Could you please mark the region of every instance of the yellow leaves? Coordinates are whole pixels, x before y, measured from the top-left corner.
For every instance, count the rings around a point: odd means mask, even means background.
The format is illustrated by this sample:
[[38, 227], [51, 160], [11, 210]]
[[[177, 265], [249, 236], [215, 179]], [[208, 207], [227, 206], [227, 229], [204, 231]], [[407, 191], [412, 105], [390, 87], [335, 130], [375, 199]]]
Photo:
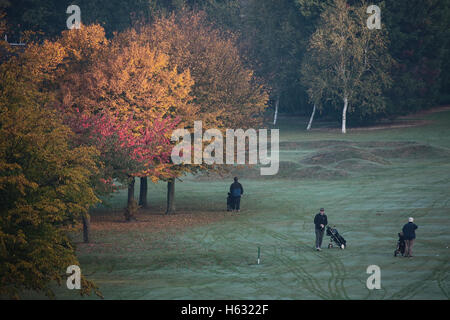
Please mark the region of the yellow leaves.
[[46, 40], [42, 44], [34, 43], [29, 44], [23, 55], [20, 56], [21, 63], [21, 68], [19, 68], [20, 76], [24, 76], [35, 82], [39, 83], [45, 80], [50, 80], [55, 77], [57, 68], [62, 62], [66, 54], [64, 48], [60, 44]]
[[212, 27], [207, 21], [205, 13], [184, 10], [180, 13], [166, 18], [159, 18], [150, 26], [142, 29], [141, 41], [148, 42], [159, 51], [167, 54], [170, 58], [170, 66], [176, 66], [178, 70], [189, 71], [194, 82], [192, 93], [193, 102], [188, 109], [178, 109], [178, 115], [182, 116], [181, 126], [188, 124], [191, 119], [202, 120], [206, 126], [218, 127], [227, 126], [237, 126], [246, 127], [256, 124], [249, 122], [248, 114], [259, 114], [267, 105], [268, 95], [255, 81], [252, 70], [246, 69], [239, 56], [234, 35], [223, 35], [219, 30]]
[[49, 103], [53, 101], [48, 88], [43, 86], [53, 80], [65, 55], [63, 47], [59, 43], [45, 42], [41, 45], [31, 44], [23, 54], [10, 60], [0, 66], [1, 87], [0, 94], [0, 195], [2, 202], [0, 209], [0, 243], [1, 271], [0, 295], [17, 296], [15, 289], [46, 289], [49, 281], [60, 278], [61, 266], [66, 266], [76, 262], [73, 248], [70, 245], [62, 225], [69, 224], [98, 200], [93, 192], [90, 179], [97, 169], [96, 157], [98, 153], [93, 147], [72, 148], [69, 143], [70, 129], [62, 125]]
[[77, 61], [81, 61], [101, 53], [103, 49], [108, 42], [105, 35], [104, 29], [99, 24], [94, 24], [88, 26], [82, 25], [80, 29], [67, 30], [62, 32], [61, 44], [67, 51], [71, 59], [75, 59]]
[[[176, 67], [169, 68], [169, 57], [165, 54], [152, 49], [148, 43], [136, 41], [138, 35], [135, 30], [130, 30], [118, 35], [110, 42], [102, 41], [95, 42], [96, 46], [90, 46], [82, 43], [92, 38], [102, 38], [95, 26], [83, 27], [80, 32], [72, 34], [73, 30], [65, 32], [61, 43], [67, 45], [72, 43], [76, 37], [78, 47], [94, 49], [103, 54], [80, 55], [87, 70], [73, 69], [73, 73], [69, 70], [62, 80], [61, 100], [68, 107], [72, 106], [95, 113], [101, 110], [113, 113], [119, 112], [120, 117], [143, 117], [150, 120], [160, 114], [173, 115], [173, 108], [179, 108], [184, 109], [189, 100], [189, 94], [192, 83], [188, 72], [178, 73]], [[92, 31], [95, 35], [89, 35]]]

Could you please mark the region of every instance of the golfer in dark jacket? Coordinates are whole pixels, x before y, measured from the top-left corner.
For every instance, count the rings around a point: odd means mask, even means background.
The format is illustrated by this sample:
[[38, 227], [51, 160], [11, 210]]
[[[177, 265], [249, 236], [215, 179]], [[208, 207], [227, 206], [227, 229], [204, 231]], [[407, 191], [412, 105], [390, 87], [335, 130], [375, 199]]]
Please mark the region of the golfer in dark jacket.
[[230, 191], [232, 199], [232, 207], [233, 211], [235, 211], [239, 212], [240, 210], [240, 202], [241, 196], [244, 192], [244, 190], [242, 186], [238, 181], [238, 177], [234, 177], [234, 182], [232, 183], [230, 187]]
[[404, 257], [412, 257], [412, 250], [416, 236], [415, 231], [418, 227], [417, 225], [413, 223], [414, 220], [411, 216], [408, 220], [408, 223], [403, 226], [402, 231], [404, 235], [405, 243], [405, 252]]
[[328, 223], [327, 221], [327, 217], [324, 212], [324, 208], [321, 208], [319, 213], [315, 216], [314, 221], [315, 226], [316, 242], [316, 250], [319, 251], [321, 250], [322, 241], [323, 239], [325, 227]]

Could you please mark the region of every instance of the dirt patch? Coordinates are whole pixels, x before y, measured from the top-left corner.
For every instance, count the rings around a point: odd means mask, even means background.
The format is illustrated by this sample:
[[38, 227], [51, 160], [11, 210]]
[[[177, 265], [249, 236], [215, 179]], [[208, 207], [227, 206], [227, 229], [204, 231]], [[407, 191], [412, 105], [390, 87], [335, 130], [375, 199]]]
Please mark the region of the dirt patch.
[[225, 212], [201, 212], [191, 213], [181, 212], [171, 215], [153, 214], [141, 209], [140, 211], [136, 216], [138, 221], [129, 222], [125, 222], [121, 212], [116, 212], [109, 215], [99, 216], [92, 216], [91, 221], [91, 230], [95, 232], [98, 231], [124, 231], [126, 232], [136, 230], [151, 232], [173, 232], [175, 233], [188, 228], [205, 225], [221, 220], [230, 215], [229, 213]]

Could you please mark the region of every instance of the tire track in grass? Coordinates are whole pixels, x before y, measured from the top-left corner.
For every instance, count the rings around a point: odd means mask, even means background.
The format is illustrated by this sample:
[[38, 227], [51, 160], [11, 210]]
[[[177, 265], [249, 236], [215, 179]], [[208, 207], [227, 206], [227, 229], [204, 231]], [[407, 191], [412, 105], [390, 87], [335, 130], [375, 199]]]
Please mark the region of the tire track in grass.
[[[401, 299], [405, 298], [409, 296], [412, 297], [418, 293], [416, 291], [420, 289], [426, 285], [426, 281], [432, 280], [436, 280], [438, 286], [445, 296], [449, 299], [449, 295], [442, 285], [441, 276], [444, 275], [445, 280], [448, 271], [447, 264], [445, 261], [442, 264], [434, 268], [432, 274], [424, 279], [425, 280], [417, 281], [409, 285], [396, 293], [393, 294], [390, 299], [395, 299], [393, 298]], [[426, 216], [433, 210], [434, 210], [438, 201], [448, 201], [447, 197], [434, 200], [429, 208], [425, 213], [419, 216]]]
[[[301, 270], [295, 270], [295, 268], [290, 267], [289, 264], [296, 265], [292, 259], [285, 257], [285, 260], [281, 259], [275, 255], [271, 255], [277, 259], [286, 267], [291, 270], [302, 283], [304, 283], [308, 290], [325, 299], [351, 299], [348, 294], [345, 288], [344, 282], [346, 278], [346, 274], [345, 267], [339, 258], [332, 256], [328, 253], [323, 254], [319, 254], [315, 252], [310, 253], [323, 260], [330, 266], [331, 275], [328, 281], [328, 293], [323, 289], [315, 278], [308, 273], [301, 267], [297, 267]], [[291, 240], [289, 237], [281, 233], [256, 225], [252, 225], [252, 227], [284, 243]], [[296, 244], [300, 244], [303, 250], [308, 251], [309, 247], [299, 240]], [[386, 291], [384, 289], [384, 297], [386, 295]], [[368, 299], [372, 293], [369, 292]]]
[[310, 275], [305, 269], [298, 265], [296, 265], [294, 261], [286, 256], [282, 257], [281, 253], [280, 255], [274, 257], [279, 261], [296, 276], [297, 280], [301, 282], [307, 290], [323, 299], [330, 299], [333, 297], [326, 292], [326, 291], [322, 289], [320, 285], [315, 278]]
[[[316, 295], [324, 299], [329, 299], [326, 291], [322, 289], [315, 279], [301, 267], [293, 267], [297, 265], [292, 259], [282, 253], [282, 249], [279, 254], [273, 253], [274, 254], [269, 253], [268, 256], [272, 258], [274, 261], [278, 261], [288, 270], [294, 274], [298, 281], [302, 283], [307, 290]], [[297, 269], [301, 269], [300, 271]]]
[[[304, 283], [308, 290], [325, 299], [329, 299], [327, 292], [323, 290], [317, 280], [308, 273], [301, 266], [293, 267], [291, 266], [296, 266], [295, 262], [292, 259], [285, 257], [286, 259], [281, 258], [281, 254], [279, 255], [272, 254], [272, 256], [280, 261], [283, 265], [294, 273], [294, 275]], [[263, 233], [267, 234], [273, 238], [280, 241], [285, 243], [291, 239], [283, 234], [277, 232], [257, 225], [250, 225], [254, 228], [258, 230]], [[248, 222], [243, 222], [248, 225]]]
[[[446, 279], [448, 270], [447, 263], [445, 260], [442, 264], [434, 268], [432, 274], [424, 279], [425, 280], [417, 281], [414, 283], [409, 285], [403, 289], [398, 292], [393, 294], [390, 298], [398, 297], [398, 299], [402, 299], [410, 296], [410, 298], [414, 297], [417, 293], [418, 290], [425, 286], [427, 281], [431, 280], [435, 280], [442, 293], [446, 296], [447, 300], [449, 298], [449, 294], [445, 288], [442, 284], [442, 279]], [[423, 216], [427, 216], [435, 208], [438, 201], [441, 201], [441, 199], [436, 199], [432, 204], [430, 208], [425, 213]]]
[[331, 259], [335, 264], [339, 273], [340, 288], [342, 294], [345, 299], [350, 300], [350, 298], [345, 288], [344, 282], [346, 278], [347, 273], [345, 269], [345, 267], [341, 260], [338, 258]]
[[[367, 289], [368, 291], [368, 295], [363, 298], [359, 298], [357, 299], [365, 300], [369, 300], [374, 292], [379, 291], [383, 291], [383, 295], [380, 300], [384, 300], [387, 294], [387, 291], [382, 285], [381, 289], [375, 290], [371, 290]], [[362, 286], [362, 287], [366, 287], [366, 282], [360, 279], [358, 279], [358, 282], [360, 282]]]
[[[346, 272], [345, 267], [342, 263], [338, 257], [332, 257], [328, 252], [323, 256], [318, 254], [316, 255], [326, 261], [330, 264], [331, 268], [330, 268], [332, 275], [329, 280], [330, 284], [334, 279], [334, 286], [336, 294], [335, 297], [338, 298], [350, 299], [346, 291], [344, 284]], [[334, 270], [336, 270], [337, 275], [334, 275]]]
[[[421, 289], [426, 285], [428, 281], [433, 280], [437, 281], [439, 287], [439, 280], [442, 273], [448, 272], [447, 263], [448, 262], [445, 261], [434, 268], [432, 273], [429, 275], [408, 285], [391, 296], [390, 299], [410, 299], [414, 297], [418, 293], [417, 291]], [[443, 293], [446, 294], [446, 292]]]
[[447, 278], [449, 270], [443, 270], [438, 274], [437, 279], [436, 278], [439, 287], [443, 293], [446, 297], [448, 299], [450, 299], [450, 296], [445, 287], [442, 283]]
[[444, 260], [443, 266], [445, 267], [438, 267], [434, 269], [431, 278], [436, 281], [438, 286], [447, 299], [449, 299], [450, 298], [446, 288], [444, 287], [446, 286], [441, 283], [447, 278], [449, 270], [448, 264]]
[[[305, 288], [309, 291], [324, 299], [350, 299], [344, 286], [345, 274], [346, 276], [345, 268], [340, 260], [327, 254], [327, 258], [320, 254], [313, 252], [311, 253], [329, 265], [329, 270], [331, 271], [331, 275], [328, 281], [328, 292], [324, 290], [316, 278], [306, 271], [304, 267], [298, 265], [290, 258], [284, 255], [271, 255], [292, 272], [300, 282], [304, 284]], [[282, 243], [290, 242], [291, 238], [283, 234], [258, 225], [252, 224], [247, 221], [241, 221], [241, 223], [258, 231], [259, 233], [268, 235]], [[224, 240], [228, 239], [219, 232], [213, 232], [212, 228], [208, 228], [202, 235], [199, 242], [203, 242], [209, 234], [216, 240], [226, 241]], [[305, 253], [310, 247], [299, 241], [295, 241], [296, 245], [300, 244]], [[222, 264], [225, 261], [221, 260], [216, 254], [214, 258], [218, 264]], [[235, 272], [239, 271], [235, 268], [233, 268]], [[257, 282], [252, 281], [254, 285]], [[248, 235], [244, 238], [248, 238], [249, 234]], [[208, 248], [212, 251], [214, 249]]]
[[[325, 257], [316, 254], [319, 258], [323, 260], [327, 263], [331, 265], [331, 268], [329, 268], [331, 275], [328, 280], [328, 288], [329, 292], [333, 299], [338, 299], [340, 298], [339, 289], [337, 285], [337, 279], [334, 271], [333, 265], [330, 264], [330, 260], [328, 259], [323, 258]], [[333, 291], [332, 285], [334, 279], [334, 289]]]
[[[342, 294], [337, 283], [336, 277], [333, 271], [329, 281], [335, 280], [334, 291], [330, 285], [328, 294], [320, 285], [317, 279], [312, 276], [302, 267], [297, 265], [297, 270], [286, 265], [286, 261], [284, 261], [285, 265], [289, 268], [298, 276], [302, 274], [305, 276], [300, 276], [301, 279], [305, 278], [309, 281], [309, 285], [310, 291], [318, 289], [324, 299], [337, 298], [342, 298], [343, 295], [347, 299], [349, 299], [342, 282], [341, 284], [342, 290]], [[254, 225], [254, 227], [278, 240], [285, 242], [291, 240], [288, 236], [266, 228], [260, 226]], [[320, 255], [315, 252], [311, 253], [315, 255], [320, 258], [324, 259], [326, 263], [330, 266], [330, 270], [333, 270], [333, 266], [341, 271], [339, 271], [340, 278], [343, 278], [343, 274], [345, 274], [345, 269], [343, 269], [331, 259], [325, 259]], [[306, 252], [309, 247], [300, 241], [296, 242], [300, 244]], [[284, 256], [293, 264], [291, 265], [296, 265], [293, 260]]]
[[[241, 270], [232, 263], [227, 263], [227, 259], [222, 257], [222, 253], [217, 250], [212, 248], [208, 248], [209, 253], [217, 265], [225, 269], [235, 273], [237, 275], [241, 274]], [[260, 283], [256, 280], [252, 278], [246, 278], [246, 280], [250, 282], [254, 288], [259, 288]], [[192, 292], [199, 294], [202, 292], [199, 290], [194, 290], [191, 285], [189, 288]], [[215, 270], [215, 273], [218, 274], [224, 275], [228, 275], [227, 273], [218, 271], [219, 270]], [[226, 294], [231, 298], [236, 298], [236, 297]]]
[[[323, 289], [315, 278], [309, 274], [310, 278], [307, 278], [311, 281], [315, 281], [314, 287], [318, 285], [322, 291], [322, 295], [325, 294], [328, 298], [328, 293], [333, 298], [338, 299], [351, 299], [349, 296], [345, 287], [345, 282], [347, 274], [345, 267], [340, 258], [325, 252], [320, 253], [314, 252], [310, 253], [314, 255], [328, 264], [331, 274], [328, 283], [328, 292]], [[283, 243], [292, 242], [292, 238], [287, 236], [284, 234], [258, 225], [252, 224], [246, 220], [241, 222], [247, 226], [251, 227], [258, 231], [259, 233], [268, 235], [273, 238]], [[311, 248], [302, 241], [295, 240], [295, 245], [299, 246], [306, 252], [310, 251]], [[297, 275], [306, 271], [303, 267], [302, 270], [298, 270]], [[386, 290], [383, 295], [386, 296]]]
[[[344, 298], [346, 299], [350, 299], [345, 289], [344, 282], [346, 274], [345, 267], [339, 258], [333, 256], [329, 253], [324, 252], [321, 254], [314, 252], [315, 255], [323, 260], [330, 265], [331, 276], [329, 279], [329, 287], [331, 292], [331, 283], [334, 279], [334, 290], [336, 294], [334, 294], [335, 298], [340, 299]], [[334, 271], [332, 270], [336, 270], [336, 276]]]
[[[339, 264], [335, 261], [339, 260], [336, 258], [326, 258], [321, 254], [315, 253], [317, 252], [312, 252], [312, 254], [319, 258], [323, 260], [330, 266], [329, 270], [331, 271], [331, 276], [328, 282], [329, 294], [334, 298], [338, 299], [344, 297], [349, 300], [349, 298], [344, 287], [343, 283], [345, 272], [345, 267], [341, 264], [343, 263]], [[287, 239], [289, 238], [274, 231], [269, 231], [269, 233], [275, 233], [281, 238]], [[310, 247], [300, 241], [299, 241], [305, 251]], [[311, 276], [315, 282], [317, 286], [321, 286], [320, 285], [317, 280]], [[332, 288], [331, 284], [334, 279], [334, 291]], [[338, 280], [342, 280], [340, 286], [338, 284]], [[335, 274], [333, 270], [337, 270], [337, 277]], [[302, 272], [306, 272], [302, 267]]]
[[[334, 273], [333, 268], [330, 268], [331, 273], [331, 277], [329, 277], [328, 282], [328, 287], [330, 292], [332, 292], [332, 281], [335, 277]], [[336, 289], [336, 286], [335, 287]]]
[[[221, 251], [220, 253], [218, 249], [214, 249], [209, 246], [208, 245], [207, 249], [211, 255], [214, 261], [219, 265], [237, 274], [243, 273], [234, 265], [225, 263], [227, 262], [226, 258], [222, 258]], [[219, 227], [215, 226], [217, 227], [209, 228], [206, 233], [213, 238], [214, 242], [229, 243], [228, 238], [224, 236], [221, 232], [212, 232]], [[252, 278], [246, 278], [251, 283], [253, 288], [258, 289], [260, 288], [260, 281], [255, 280]], [[207, 244], [200, 242], [203, 249]], [[247, 234], [243, 237], [246, 239], [248, 238], [249, 234]], [[204, 235], [201, 239], [202, 240], [206, 239]], [[257, 274], [262, 275], [263, 273], [262, 271]]]

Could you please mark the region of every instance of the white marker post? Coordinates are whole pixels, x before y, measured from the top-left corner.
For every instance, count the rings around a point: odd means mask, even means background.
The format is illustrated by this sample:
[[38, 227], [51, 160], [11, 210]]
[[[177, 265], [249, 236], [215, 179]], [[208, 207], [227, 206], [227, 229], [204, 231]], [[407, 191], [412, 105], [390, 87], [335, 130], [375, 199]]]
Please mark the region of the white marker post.
[[260, 262], [260, 248], [258, 245], [258, 254], [257, 263], [259, 266]]

